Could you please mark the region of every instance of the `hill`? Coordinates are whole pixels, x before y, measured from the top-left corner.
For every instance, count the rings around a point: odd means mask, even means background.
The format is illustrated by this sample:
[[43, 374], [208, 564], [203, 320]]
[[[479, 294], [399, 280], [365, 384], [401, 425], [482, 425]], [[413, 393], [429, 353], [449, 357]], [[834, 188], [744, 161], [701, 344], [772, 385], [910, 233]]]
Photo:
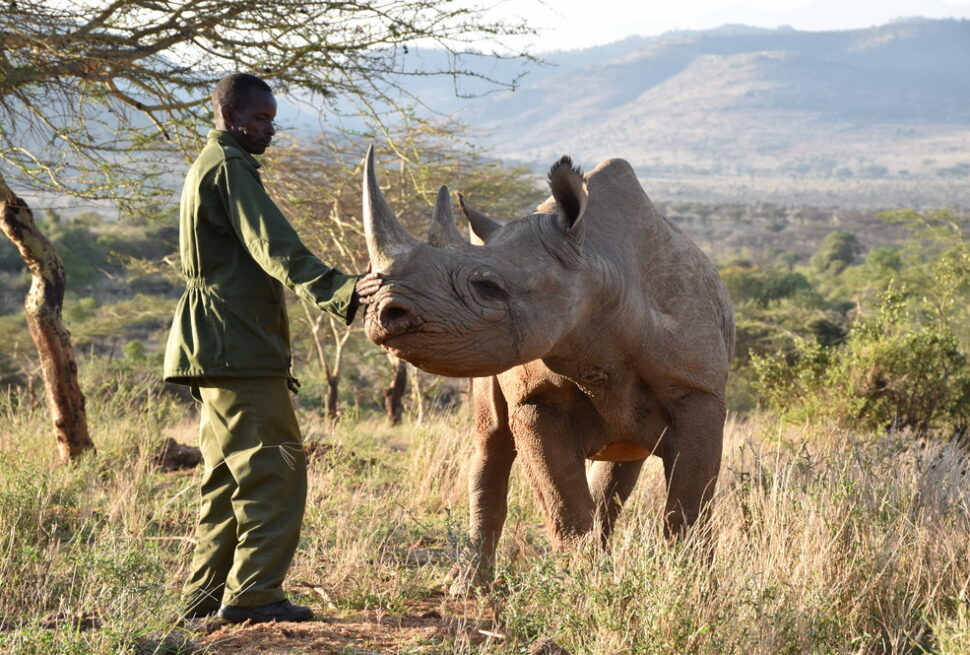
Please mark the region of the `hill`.
[[[708, 31], [670, 33], [655, 37], [634, 37], [600, 47], [542, 54], [547, 66], [531, 66], [516, 91], [496, 92], [470, 99], [455, 98], [455, 90], [466, 95], [486, 90], [481, 82], [416, 77], [407, 90], [435, 110], [458, 117], [498, 157], [543, 167], [566, 152], [590, 167], [606, 157], [621, 156], [631, 161], [642, 176], [739, 176], [879, 180], [931, 180], [947, 192], [925, 187], [926, 194], [885, 204], [933, 204], [933, 197], [946, 197], [940, 204], [963, 204], [953, 183], [964, 183], [970, 174], [970, 80], [970, 21], [916, 19], [864, 29], [808, 33], [788, 28], [770, 30], [731, 25]], [[521, 62], [483, 60], [476, 71], [508, 80], [521, 70]], [[404, 66], [434, 68], [440, 63], [441, 52], [413, 52]]]
[[647, 40], [629, 39], [627, 50], [599, 62], [595, 54], [585, 66], [580, 52], [548, 57], [560, 70], [524, 85], [518, 92], [497, 94], [471, 102], [459, 116], [490, 138], [497, 155], [529, 161], [545, 161], [566, 149], [595, 160], [621, 152], [637, 165], [670, 172], [838, 174], [886, 174], [935, 175], [960, 172], [961, 164], [970, 170], [970, 123], [966, 110], [970, 97], [970, 21], [916, 21], [854, 31], [813, 33], [784, 29], [772, 31], [723, 30], [665, 35]]

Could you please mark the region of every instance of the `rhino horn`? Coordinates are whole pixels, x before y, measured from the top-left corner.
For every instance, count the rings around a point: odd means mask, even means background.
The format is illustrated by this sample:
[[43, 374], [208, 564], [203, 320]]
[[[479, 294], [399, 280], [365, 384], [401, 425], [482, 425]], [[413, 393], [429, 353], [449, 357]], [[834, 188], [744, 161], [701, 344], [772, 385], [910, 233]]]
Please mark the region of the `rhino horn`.
[[419, 243], [397, 220], [387, 203], [382, 193], [376, 177], [374, 161], [374, 148], [372, 144], [367, 151], [363, 181], [362, 203], [365, 235], [369, 258], [374, 271], [386, 271], [394, 260], [409, 252]]
[[428, 240], [431, 245], [436, 247], [461, 250], [466, 248], [468, 244], [463, 239], [455, 224], [454, 215], [448, 187], [443, 185], [438, 191], [431, 225], [428, 234]]
[[458, 193], [459, 209], [465, 216], [469, 222], [471, 237], [471, 242], [475, 245], [484, 245], [488, 238], [501, 227], [500, 223], [471, 208], [465, 203], [463, 194]]

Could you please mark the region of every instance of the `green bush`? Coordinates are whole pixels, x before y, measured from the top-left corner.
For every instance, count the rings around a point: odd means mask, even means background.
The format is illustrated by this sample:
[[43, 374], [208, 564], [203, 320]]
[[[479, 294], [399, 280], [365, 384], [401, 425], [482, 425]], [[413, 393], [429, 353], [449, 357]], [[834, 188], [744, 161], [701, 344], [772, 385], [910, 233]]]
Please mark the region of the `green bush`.
[[957, 339], [943, 321], [919, 322], [906, 307], [906, 295], [891, 289], [885, 293], [874, 318], [854, 323], [842, 345], [826, 346], [816, 341], [798, 339], [793, 349], [784, 356], [754, 355], [752, 361], [763, 404], [788, 419], [800, 422], [827, 419], [846, 427], [860, 426], [871, 429], [906, 428], [922, 433], [933, 431], [955, 432], [965, 430], [970, 418], [970, 367]]
[[146, 350], [144, 344], [138, 340], [132, 340], [125, 344], [122, 349], [124, 360], [132, 362], [140, 362], [146, 358]]

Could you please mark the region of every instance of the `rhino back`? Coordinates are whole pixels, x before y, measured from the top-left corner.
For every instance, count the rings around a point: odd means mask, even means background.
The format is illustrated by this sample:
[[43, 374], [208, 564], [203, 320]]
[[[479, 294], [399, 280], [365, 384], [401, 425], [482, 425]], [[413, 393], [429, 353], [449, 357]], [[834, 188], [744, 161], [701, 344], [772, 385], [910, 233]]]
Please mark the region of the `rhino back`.
[[668, 369], [692, 385], [710, 387], [712, 376], [719, 378], [718, 386], [722, 386], [734, 348], [734, 318], [729, 296], [716, 268], [699, 247], [658, 212], [644, 191], [631, 166], [623, 159], [611, 159], [602, 163], [587, 175], [589, 199], [585, 218], [584, 253], [606, 294], [615, 289], [614, 312], [622, 319], [613, 322], [616, 340], [648, 356], [648, 367]]

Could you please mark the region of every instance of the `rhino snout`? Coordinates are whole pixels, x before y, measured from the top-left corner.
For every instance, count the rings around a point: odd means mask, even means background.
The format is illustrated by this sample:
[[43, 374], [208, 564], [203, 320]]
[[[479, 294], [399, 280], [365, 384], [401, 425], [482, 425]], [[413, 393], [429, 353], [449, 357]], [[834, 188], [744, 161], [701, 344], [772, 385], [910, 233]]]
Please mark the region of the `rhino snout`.
[[413, 330], [420, 322], [416, 313], [409, 303], [399, 298], [390, 298], [379, 304], [375, 309], [372, 320], [372, 340], [380, 345], [386, 340]]

